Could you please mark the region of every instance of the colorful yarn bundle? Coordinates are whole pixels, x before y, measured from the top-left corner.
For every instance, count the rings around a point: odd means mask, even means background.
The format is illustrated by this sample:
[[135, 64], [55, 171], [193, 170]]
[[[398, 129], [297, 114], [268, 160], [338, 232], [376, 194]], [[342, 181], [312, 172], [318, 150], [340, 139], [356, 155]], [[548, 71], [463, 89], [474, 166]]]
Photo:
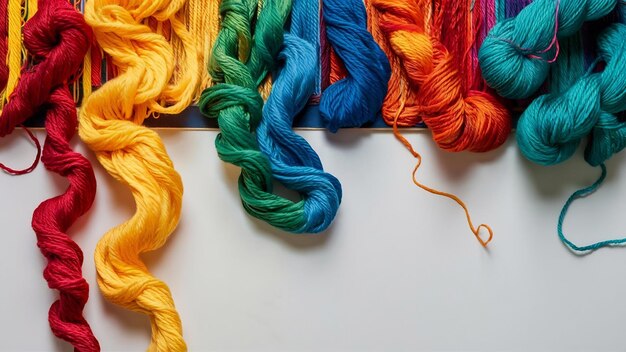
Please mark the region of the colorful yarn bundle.
[[[393, 69], [395, 78], [388, 95], [384, 117], [389, 125], [414, 126], [422, 120], [432, 132], [434, 139], [441, 148], [451, 151], [461, 151], [466, 150], [482, 152], [494, 149], [504, 143], [511, 129], [511, 118], [506, 108], [493, 96], [485, 91], [481, 81], [474, 74], [477, 68], [468, 54], [474, 46], [476, 35], [473, 21], [481, 21], [477, 16], [472, 17], [469, 9], [473, 2], [476, 15], [480, 13], [478, 6], [482, 3], [469, 0], [457, 1], [435, 1], [430, 26], [425, 23], [431, 1], [417, 0], [399, 2], [388, 0], [371, 0], [372, 7], [377, 10], [380, 32], [384, 37], [378, 41], [388, 40], [387, 46], [396, 58]], [[401, 91], [403, 87], [411, 92], [404, 95]], [[405, 104], [409, 109], [403, 111]]]
[[[262, 118], [263, 101], [257, 89], [263, 82], [270, 71], [274, 69], [274, 62], [283, 43], [283, 29], [291, 8], [291, 1], [265, 0], [260, 8], [256, 0], [223, 0], [220, 7], [222, 26], [213, 51], [211, 65], [213, 80], [216, 84], [203, 92], [199, 105], [202, 112], [210, 118], [217, 118], [221, 131], [216, 140], [216, 148], [221, 159], [243, 168], [239, 180], [239, 190], [243, 206], [249, 214], [285, 231], [297, 233], [322, 231], [334, 217], [336, 210], [317, 199], [310, 186], [319, 187], [312, 181], [308, 186], [300, 182], [310, 183], [305, 177], [298, 180], [298, 175], [282, 175], [278, 177], [294, 177], [289, 182], [295, 189], [308, 193], [299, 201], [295, 202], [272, 193], [273, 184], [271, 163], [260, 150], [255, 132]], [[285, 127], [285, 121], [292, 118], [301, 103], [296, 103], [291, 109], [281, 112], [280, 120], [283, 132], [288, 131], [287, 139], [281, 135], [282, 143], [290, 143], [289, 148], [307, 148], [302, 139], [291, 141], [296, 135], [289, 131], [291, 126]], [[315, 168], [303, 169], [314, 174], [320, 172]], [[304, 160], [302, 165], [310, 165], [311, 161]], [[282, 90], [289, 94], [287, 85]], [[303, 91], [296, 96], [305, 95]], [[276, 97], [275, 102], [283, 100]], [[299, 154], [299, 158], [308, 156]], [[311, 196], [311, 201], [304, 200]]]
[[[104, 296], [110, 301], [125, 308], [148, 315], [151, 321], [152, 337], [149, 351], [184, 351], [187, 347], [182, 335], [182, 326], [168, 286], [150, 274], [140, 255], [162, 247], [179, 222], [183, 189], [180, 176], [175, 170], [162, 142], [157, 133], [140, 125], [150, 113], [176, 114], [190, 104], [197, 88], [199, 73], [195, 41], [180, 18], [183, 1], [159, 0], [152, 1], [134, 0], [129, 1], [101, 0], [86, 2], [85, 18], [92, 27], [99, 44], [116, 66], [117, 76], [92, 94], [82, 105], [79, 127], [79, 133], [82, 139], [95, 153], [102, 166], [116, 179], [130, 188], [136, 203], [135, 214], [129, 220], [106, 233], [97, 245], [95, 259], [99, 286]], [[175, 60], [170, 42], [175, 38], [183, 44], [185, 56]]]
[[[370, 29], [375, 39], [390, 58], [392, 73], [386, 98], [383, 107], [383, 120], [394, 128], [394, 134], [419, 161], [413, 172], [413, 182], [426, 191], [453, 199], [464, 209], [471, 230], [482, 245], [486, 246], [492, 237], [492, 229], [486, 225], [474, 226], [466, 206], [457, 196], [430, 188], [417, 181], [416, 173], [421, 163], [421, 157], [406, 138], [401, 135], [398, 127], [411, 127], [423, 121], [430, 129], [434, 139], [441, 148], [455, 152], [467, 150], [477, 152], [489, 151], [503, 144], [511, 129], [511, 119], [507, 109], [493, 96], [486, 92], [477, 70], [477, 59], [470, 55], [478, 44], [478, 24], [482, 22], [483, 3], [467, 0], [455, 2], [441, 1], [411, 0], [402, 2], [390, 0], [367, 0], [366, 4], [370, 18]], [[479, 231], [484, 228], [490, 235], [486, 240], [481, 238]]]
[[606, 15], [614, 9], [620, 0], [536, 0], [519, 12], [517, 16], [497, 23], [492, 29], [480, 48], [479, 57], [481, 69], [486, 82], [504, 97], [514, 99], [528, 98], [539, 89], [548, 76], [551, 63], [555, 61], [559, 53], [559, 38], [566, 38], [573, 35], [579, 31], [584, 22], [598, 19]]
[[317, 0], [294, 0], [290, 32], [285, 35], [283, 48], [278, 57], [284, 64], [273, 83], [273, 87], [263, 111], [263, 117], [257, 129], [257, 138], [261, 151], [269, 158], [274, 178], [290, 189], [297, 191], [302, 195], [304, 203], [304, 216], [307, 220], [301, 232], [317, 233], [323, 231], [330, 225], [338, 210], [341, 200], [342, 192], [340, 183], [335, 177], [323, 171], [322, 164], [318, 156], [305, 139], [293, 132], [292, 126], [294, 118], [305, 106], [310, 97], [314, 94], [316, 85], [317, 52], [315, 47], [302, 38], [306, 35], [307, 21], [304, 11], [317, 3]]
[[566, 245], [575, 251], [591, 251], [605, 246], [626, 243], [626, 239], [603, 241], [586, 246], [578, 246], [565, 238], [562, 229], [564, 218], [573, 200], [590, 194], [601, 185], [606, 175], [605, 161], [626, 146], [626, 124], [615, 115], [626, 110], [626, 24], [614, 23], [604, 30], [597, 38], [597, 48], [598, 56], [605, 64], [602, 70], [597, 72], [584, 73], [583, 53], [580, 37], [575, 35], [563, 40], [565, 45], [553, 69], [553, 78], [552, 91], [535, 99], [519, 119], [517, 136], [518, 144], [523, 155], [530, 160], [541, 165], [553, 165], [569, 159], [575, 152], [584, 137], [589, 136], [589, 142], [585, 151], [585, 159], [591, 166], [601, 166], [601, 176], [593, 185], [576, 192], [568, 199], [559, 217], [558, 228], [559, 236]]
[[320, 113], [324, 126], [334, 133], [341, 127], [358, 127], [373, 121], [377, 118], [387, 91], [387, 84], [391, 74], [388, 60], [384, 53], [367, 30], [367, 19], [363, 0], [322, 0], [323, 6], [323, 16], [327, 40], [345, 68], [345, 77], [333, 83], [323, 92], [320, 103]]

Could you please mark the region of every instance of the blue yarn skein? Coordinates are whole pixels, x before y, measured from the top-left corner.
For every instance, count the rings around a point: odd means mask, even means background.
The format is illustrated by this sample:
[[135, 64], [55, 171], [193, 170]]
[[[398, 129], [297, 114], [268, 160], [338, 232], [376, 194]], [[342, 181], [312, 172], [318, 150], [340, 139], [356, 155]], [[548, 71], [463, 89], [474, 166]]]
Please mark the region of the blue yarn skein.
[[328, 41], [336, 53], [344, 63], [347, 73], [347, 77], [332, 84], [322, 93], [320, 104], [320, 114], [325, 125], [330, 131], [335, 132], [342, 127], [357, 127], [376, 120], [387, 92], [387, 85], [391, 74], [391, 70], [388, 59], [367, 29], [367, 21], [366, 12], [363, 0], [323, 0], [323, 13]]
[[[318, 58], [321, 53], [321, 37], [321, 21], [320, 0], [293, 0], [291, 16], [291, 23], [289, 29], [290, 33], [304, 40], [315, 47]], [[314, 93], [317, 95], [321, 94], [321, 67], [318, 63], [315, 68], [315, 89]]]
[[[326, 230], [335, 217], [341, 202], [342, 190], [339, 181], [332, 175], [323, 171], [323, 166], [318, 156], [305, 139], [295, 133], [292, 129], [294, 117], [303, 110], [308, 100], [315, 91], [316, 81], [315, 72], [318, 65], [318, 55], [314, 46], [293, 34], [298, 32], [298, 25], [294, 21], [291, 33], [285, 33], [284, 45], [278, 57], [283, 66], [273, 83], [272, 90], [263, 110], [263, 117], [257, 129], [257, 138], [261, 151], [269, 157], [274, 178], [290, 189], [299, 192], [303, 198], [305, 222], [301, 228], [295, 231], [299, 233], [316, 233]], [[293, 11], [297, 11], [296, 3], [310, 0], [295, 0]]]
[[482, 44], [478, 55], [483, 76], [488, 84], [504, 97], [514, 99], [527, 98], [537, 91], [546, 79], [549, 73], [551, 59], [557, 54], [558, 42], [553, 43], [555, 34], [560, 39], [568, 37], [579, 31], [584, 22], [598, 19], [610, 13], [621, 0], [535, 0], [521, 11], [517, 16], [498, 23], [492, 28]]

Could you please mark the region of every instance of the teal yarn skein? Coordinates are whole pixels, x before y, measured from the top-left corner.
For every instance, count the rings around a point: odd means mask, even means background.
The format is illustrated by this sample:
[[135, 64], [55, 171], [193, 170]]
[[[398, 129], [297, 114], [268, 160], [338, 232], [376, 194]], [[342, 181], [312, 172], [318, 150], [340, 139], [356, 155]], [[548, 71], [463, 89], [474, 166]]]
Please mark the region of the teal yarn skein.
[[559, 39], [567, 38], [579, 31], [584, 22], [598, 19], [610, 13], [621, 0], [535, 0], [523, 9], [516, 17], [510, 18], [496, 24], [485, 39], [479, 51], [479, 61], [483, 76], [487, 83], [498, 92], [501, 96], [512, 99], [519, 99], [528, 98], [539, 89], [548, 76], [551, 64], [559, 54]]
[[257, 0], [222, 0], [220, 7], [221, 27], [213, 49], [210, 64], [211, 75], [216, 84], [203, 92], [199, 104], [201, 112], [209, 118], [217, 118], [220, 131], [215, 143], [219, 157], [224, 161], [240, 167], [241, 171], [238, 181], [240, 197], [245, 210], [254, 217], [262, 220], [277, 228], [290, 232], [302, 232], [306, 228], [308, 219], [305, 215], [305, 204], [302, 200], [295, 202], [273, 193], [273, 181], [271, 165], [267, 157], [260, 151], [255, 132], [262, 118], [263, 101], [257, 89], [268, 73], [275, 69], [275, 59], [279, 52], [283, 43], [283, 28], [289, 16], [292, 1], [282, 0], [264, 0], [260, 12]]
[[591, 165], [600, 167], [601, 175], [592, 185], [574, 192], [566, 202], [559, 216], [557, 227], [558, 236], [565, 245], [575, 252], [590, 252], [606, 246], [622, 245], [626, 243], [626, 238], [615, 239], [597, 242], [586, 246], [579, 246], [568, 240], [563, 231], [563, 222], [572, 203], [577, 199], [587, 196], [597, 190], [604, 181], [607, 173], [605, 163], [610, 157], [626, 148], [626, 124], [615, 115], [626, 110], [626, 24], [614, 23], [606, 28], [597, 38], [598, 59], [606, 64], [601, 72], [585, 73], [578, 80], [567, 71], [575, 67], [582, 67], [582, 49], [574, 45], [580, 42], [576, 36], [569, 39], [575, 52], [568, 58], [569, 53], [565, 50], [565, 57], [560, 57], [557, 67], [555, 93], [544, 95], [534, 100], [520, 118], [517, 133], [517, 141], [522, 154], [530, 160], [543, 165], [551, 165], [564, 161], [573, 155], [584, 137], [589, 137], [585, 152], [585, 160]]
[[[541, 165], [550, 165], [562, 162], [573, 155], [583, 138], [591, 134], [590, 142], [585, 151], [587, 163], [597, 167], [624, 147], [621, 125], [614, 114], [626, 110], [626, 24], [615, 23], [608, 27], [597, 39], [598, 55], [606, 64], [602, 72], [585, 74], [568, 88], [556, 94], [547, 94], [539, 97], [532, 102], [520, 117], [517, 128], [517, 141], [520, 149], [526, 158]], [[565, 69], [569, 69], [570, 65], [564, 63]]]

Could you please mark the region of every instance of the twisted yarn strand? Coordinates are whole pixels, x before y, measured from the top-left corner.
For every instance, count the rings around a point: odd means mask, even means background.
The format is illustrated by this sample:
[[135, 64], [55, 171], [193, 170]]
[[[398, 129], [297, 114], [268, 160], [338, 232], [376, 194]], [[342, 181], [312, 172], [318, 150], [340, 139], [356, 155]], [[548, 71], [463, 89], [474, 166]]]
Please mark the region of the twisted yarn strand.
[[[422, 0], [409, 0], [403, 3], [387, 0], [371, 0], [373, 7], [377, 10], [380, 30], [388, 40], [390, 48], [404, 67], [400, 65], [395, 66], [396, 70], [403, 70], [398, 75], [406, 78], [409, 91], [413, 91], [413, 97], [399, 103], [392, 100], [390, 105], [403, 107], [388, 109], [385, 119], [388, 123], [400, 126], [413, 126], [422, 119], [431, 130], [434, 139], [441, 148], [451, 151], [459, 151], [468, 150], [476, 152], [488, 151], [501, 145], [507, 138], [511, 128], [511, 120], [507, 109], [499, 103], [495, 97], [481, 90], [472, 90], [473, 82], [467, 82], [466, 77], [472, 77], [472, 74], [463, 74], [470, 71], [471, 67], [466, 58], [471, 47], [466, 44], [457, 56], [461, 59], [456, 59], [437, 37], [427, 35], [424, 21], [426, 8], [429, 3]], [[458, 8], [449, 9], [443, 4], [433, 16], [440, 19], [457, 16]], [[432, 26], [441, 32], [441, 25], [436, 23]]]
[[[396, 12], [400, 12], [400, 16], [405, 15], [409, 17], [409, 23], [415, 23], [411, 25], [404, 25], [408, 28], [424, 24], [424, 14], [412, 7], [411, 1], [407, 2], [366, 0], [369, 27], [371, 34], [388, 58], [391, 68], [391, 74], [382, 108], [382, 116], [385, 122], [390, 126], [395, 123], [403, 127], [413, 127], [422, 121], [418, 103], [418, 86], [408, 80], [402, 57], [396, 54], [388, 38], [389, 31], [393, 31], [401, 21], [397, 16]], [[423, 26], [418, 30], [423, 31]]]
[[[100, 347], [82, 313], [89, 296], [89, 287], [82, 275], [83, 254], [79, 247], [66, 233], [75, 220], [89, 210], [95, 197], [96, 181], [91, 165], [85, 157], [71, 149], [69, 142], [74, 135], [77, 127], [76, 109], [68, 85], [78, 71], [91, 42], [91, 31], [80, 14], [65, 0], [41, 1], [36, 14], [24, 26], [24, 45], [34, 60], [32, 68], [22, 73], [18, 86], [3, 112], [3, 121], [15, 121], [34, 114], [40, 107], [46, 105], [46, 125], [47, 136], [43, 151], [42, 161], [48, 170], [67, 177], [70, 184], [64, 193], [41, 203], [33, 214], [32, 225], [37, 235], [37, 244], [48, 261], [43, 274], [50, 288], [59, 290], [59, 299], [52, 304], [49, 311], [49, 320], [52, 331], [58, 337], [71, 343], [76, 351], [99, 351]], [[2, 124], [3, 130], [8, 125]], [[28, 115], [15, 116], [20, 113]]]
[[[444, 46], [435, 39], [426, 35], [428, 28], [427, 18], [432, 17], [442, 19], [441, 13], [430, 13], [430, 2], [422, 0], [410, 0], [403, 2], [388, 0], [369, 0], [368, 5], [373, 20], [371, 26], [374, 36], [391, 57], [393, 77], [390, 82], [390, 91], [388, 95], [387, 108], [383, 108], [383, 116], [388, 124], [393, 126], [395, 136], [412, 154], [418, 161], [413, 171], [412, 178], [415, 185], [433, 194], [450, 198], [460, 205], [465, 213], [469, 227], [481, 245], [487, 246], [493, 236], [493, 230], [487, 225], [474, 226], [468, 208], [459, 197], [427, 186], [418, 181], [416, 175], [423, 158], [400, 132], [399, 126], [414, 126], [422, 118], [430, 123], [434, 139], [444, 148], [455, 151], [466, 150], [481, 151], [491, 149], [503, 143], [510, 129], [510, 122], [506, 109], [500, 107], [496, 100], [481, 91], [472, 94], [478, 98], [467, 98], [487, 104], [467, 103], [464, 97], [464, 84], [471, 87], [474, 82], [462, 82], [462, 74], [454, 68], [452, 57]], [[480, 110], [479, 107], [489, 108], [488, 103], [492, 103], [496, 111], [491, 115]], [[488, 232], [488, 237], [484, 240], [480, 234], [482, 228]], [[441, 94], [440, 102], [428, 103], [428, 99], [437, 100], [437, 94]], [[437, 27], [441, 33], [442, 24], [435, 22], [431, 27]]]
[[242, 169], [239, 179], [239, 192], [245, 210], [251, 215], [285, 231], [297, 233], [307, 231], [310, 227], [305, 211], [305, 201], [295, 202], [272, 193], [273, 182], [271, 165], [267, 157], [260, 151], [255, 132], [262, 118], [263, 100], [257, 89], [263, 82], [267, 73], [274, 69], [274, 63], [283, 42], [283, 28], [291, 8], [291, 1], [275, 0], [265, 0], [259, 10], [257, 0], [223, 0], [220, 7], [222, 25], [212, 53], [211, 64], [211, 74], [216, 84], [203, 92], [199, 105], [202, 112], [209, 118], [217, 118], [220, 128], [220, 133], [216, 139], [215, 144], [219, 156], [223, 161], [236, 165]]
[[550, 65], [559, 54], [559, 39], [567, 38], [579, 31], [584, 22], [599, 19], [612, 11], [620, 0], [535, 0], [520, 11], [517, 16], [503, 20], [494, 26], [483, 43], [479, 53], [479, 59], [484, 78], [488, 84], [492, 87], [502, 96], [514, 99], [528, 98], [539, 89], [548, 76]]
[[[59, 290], [59, 298], [51, 306], [49, 312], [49, 322], [54, 335], [73, 344], [76, 351], [99, 351], [99, 345], [82, 314], [83, 309], [88, 297], [88, 284], [82, 276], [83, 255], [79, 247], [66, 234], [67, 229], [91, 207], [95, 194], [95, 179], [90, 163], [81, 155], [72, 151], [69, 142], [76, 130], [76, 111], [68, 86], [78, 70], [91, 40], [91, 31], [81, 16], [65, 1], [43, 1], [40, 10], [34, 15], [34, 5], [30, 2], [31, 14], [24, 28], [24, 44], [32, 59], [24, 68], [20, 79], [0, 115], [0, 136], [5, 136], [45, 106], [46, 110], [46, 128], [48, 135], [44, 148], [43, 162], [49, 170], [68, 177], [70, 185], [64, 194], [43, 202], [34, 212], [32, 224], [37, 236], [38, 245], [48, 261], [43, 274], [50, 288]], [[39, 158], [39, 154], [33, 165], [26, 170], [17, 171], [1, 167], [17, 175], [33, 170]], [[3, 70], [3, 83], [7, 84], [6, 76]], [[6, 21], [0, 27], [6, 31]], [[29, 133], [33, 139], [39, 148], [37, 140]], [[2, 52], [6, 52], [4, 40]]]
[[[117, 76], [103, 85], [84, 102], [79, 123], [79, 133], [82, 139], [95, 153], [100, 163], [117, 180], [130, 188], [136, 204], [135, 214], [124, 223], [109, 230], [97, 244], [95, 259], [99, 286], [102, 293], [109, 301], [128, 309], [148, 315], [151, 323], [152, 335], [149, 351], [186, 351], [187, 347], [182, 335], [182, 325], [168, 286], [150, 273], [140, 256], [163, 246], [176, 227], [180, 217], [183, 188], [180, 176], [175, 170], [163, 144], [157, 133], [140, 125], [150, 113], [163, 113], [174, 114], [183, 110], [192, 100], [198, 84], [198, 62], [195, 42], [179, 15], [184, 2], [179, 0], [132, 1], [101, 0], [86, 2], [85, 18], [92, 27], [99, 44], [115, 65]], [[175, 60], [169, 39], [177, 37], [185, 48], [185, 56]], [[179, 66], [179, 71], [174, 78], [174, 66]]]
[[[272, 167], [273, 176], [288, 188], [299, 192], [304, 200], [304, 215], [307, 220], [302, 232], [316, 233], [324, 230], [330, 225], [336, 214], [340, 205], [342, 192], [340, 183], [335, 177], [323, 171], [322, 164], [318, 156], [305, 139], [295, 133], [292, 128], [294, 118], [305, 106], [309, 98], [315, 91], [316, 85], [317, 49], [301, 37], [305, 31], [307, 19], [301, 16], [301, 11], [305, 9], [306, 2], [314, 3], [316, 1], [304, 0], [295, 0], [290, 33], [285, 35], [283, 48], [277, 59], [284, 64], [273, 84], [273, 89], [264, 107], [263, 117], [257, 130], [257, 138], [261, 151], [268, 156]], [[304, 8], [298, 7], [302, 4]]]
[[572, 156], [585, 135], [590, 137], [585, 152], [585, 159], [591, 166], [600, 166], [601, 174], [594, 184], [574, 192], [566, 202], [558, 219], [557, 230], [559, 237], [563, 243], [575, 252], [589, 252], [604, 247], [626, 243], [626, 238], [607, 240], [580, 247], [567, 239], [562, 229], [565, 216], [574, 200], [590, 195], [603, 183], [607, 172], [604, 164], [606, 160], [626, 147], [626, 124], [615, 115], [626, 110], [626, 73], [623, 68], [626, 67], [626, 24], [614, 23], [606, 28], [597, 38], [598, 57], [605, 63], [603, 71], [578, 75], [577, 79], [572, 77], [577, 67], [582, 72], [583, 60], [583, 53], [578, 35], [564, 40], [566, 45], [556, 65], [553, 92], [535, 99], [521, 117], [518, 126], [518, 144], [523, 155], [532, 161], [544, 165], [551, 165], [562, 162]]
[[373, 121], [377, 118], [387, 92], [387, 86], [391, 73], [389, 62], [383, 51], [374, 40], [372, 36], [367, 30], [367, 20], [365, 8], [362, 0], [323, 0], [323, 15], [327, 39], [335, 53], [342, 61], [346, 70], [346, 77], [337, 81], [326, 88], [322, 95], [320, 102], [320, 114], [325, 127], [334, 132], [343, 127], [357, 127]]

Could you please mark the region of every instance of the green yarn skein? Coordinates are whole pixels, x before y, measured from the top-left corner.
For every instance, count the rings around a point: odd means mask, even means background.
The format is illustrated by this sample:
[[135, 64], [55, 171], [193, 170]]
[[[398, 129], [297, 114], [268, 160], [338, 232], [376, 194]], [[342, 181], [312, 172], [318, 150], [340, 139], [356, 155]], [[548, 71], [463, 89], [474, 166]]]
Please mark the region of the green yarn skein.
[[241, 171], [238, 182], [240, 196], [245, 210], [251, 215], [285, 231], [294, 232], [302, 232], [306, 222], [303, 200], [295, 202], [273, 194], [273, 181], [270, 164], [266, 156], [259, 151], [255, 130], [262, 117], [263, 100], [257, 89], [268, 73], [274, 69], [273, 65], [283, 43], [284, 27], [291, 9], [291, 0], [265, 0], [260, 11], [258, 11], [258, 0], [223, 0], [220, 6], [222, 25], [214, 46], [210, 63], [211, 74], [216, 84], [203, 92], [199, 104], [201, 112], [209, 118], [217, 118], [221, 132], [214, 141], [219, 157], [224, 161], [240, 167]]

